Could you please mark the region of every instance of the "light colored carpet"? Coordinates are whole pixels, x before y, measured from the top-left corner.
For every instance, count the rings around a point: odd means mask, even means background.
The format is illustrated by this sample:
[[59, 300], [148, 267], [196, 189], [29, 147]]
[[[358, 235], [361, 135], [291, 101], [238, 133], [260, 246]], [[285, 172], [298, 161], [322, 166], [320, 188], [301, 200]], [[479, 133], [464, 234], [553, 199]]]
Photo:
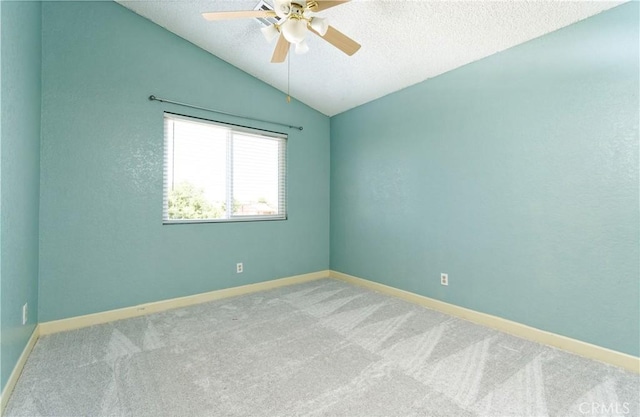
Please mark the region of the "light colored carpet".
[[328, 279], [42, 337], [35, 346], [6, 410], [6, 416], [428, 416], [432, 417], [501, 416], [639, 416], [639, 375], [511, 336], [399, 300], [338, 281]]

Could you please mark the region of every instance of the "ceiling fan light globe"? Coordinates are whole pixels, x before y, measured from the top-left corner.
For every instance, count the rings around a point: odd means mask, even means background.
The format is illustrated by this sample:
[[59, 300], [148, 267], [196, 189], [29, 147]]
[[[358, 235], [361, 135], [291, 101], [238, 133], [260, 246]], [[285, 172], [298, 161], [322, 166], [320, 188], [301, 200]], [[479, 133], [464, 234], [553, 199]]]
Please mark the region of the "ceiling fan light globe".
[[282, 33], [287, 41], [294, 44], [297, 44], [304, 40], [306, 35], [307, 31], [306, 21], [299, 19], [293, 19], [289, 18], [281, 27]]
[[272, 25], [264, 27], [260, 29], [262, 33], [267, 41], [267, 42], [271, 42], [279, 33], [279, 32], [275, 25], [272, 24]]
[[317, 32], [323, 37], [326, 33], [328, 29], [328, 24], [325, 18], [319, 17], [313, 17], [310, 22], [310, 24], [311, 28]]
[[307, 40], [302, 40], [302, 41], [296, 44], [295, 45], [295, 50], [296, 54], [304, 54], [308, 52], [309, 51], [309, 47], [306, 41]]

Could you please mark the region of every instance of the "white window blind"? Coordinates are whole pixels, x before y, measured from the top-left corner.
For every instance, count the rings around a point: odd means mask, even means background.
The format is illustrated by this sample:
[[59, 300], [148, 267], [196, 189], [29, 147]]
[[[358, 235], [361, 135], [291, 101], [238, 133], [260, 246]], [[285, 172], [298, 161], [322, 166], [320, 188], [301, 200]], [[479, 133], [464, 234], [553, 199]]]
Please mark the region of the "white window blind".
[[287, 136], [283, 134], [213, 122], [169, 113], [164, 114], [164, 175], [163, 224], [182, 223], [268, 220], [286, 220], [286, 152]]

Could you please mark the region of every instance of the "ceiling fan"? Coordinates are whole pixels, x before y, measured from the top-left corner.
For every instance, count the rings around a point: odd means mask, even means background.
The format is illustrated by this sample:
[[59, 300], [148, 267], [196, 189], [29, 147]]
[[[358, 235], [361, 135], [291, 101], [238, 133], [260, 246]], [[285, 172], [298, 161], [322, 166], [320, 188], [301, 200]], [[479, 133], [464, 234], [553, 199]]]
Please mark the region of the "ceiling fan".
[[325, 18], [309, 15], [347, 2], [350, 0], [337, 1], [315, 0], [274, 0], [274, 10], [252, 10], [242, 11], [212, 12], [202, 13], [203, 17], [209, 21], [245, 18], [276, 18], [278, 22], [260, 29], [269, 42], [279, 35], [278, 40], [271, 60], [272, 64], [284, 62], [288, 54], [291, 44], [295, 45], [295, 53], [306, 53], [309, 48], [305, 39], [308, 32], [316, 34], [346, 54], [350, 56], [359, 50], [361, 45], [328, 24]]

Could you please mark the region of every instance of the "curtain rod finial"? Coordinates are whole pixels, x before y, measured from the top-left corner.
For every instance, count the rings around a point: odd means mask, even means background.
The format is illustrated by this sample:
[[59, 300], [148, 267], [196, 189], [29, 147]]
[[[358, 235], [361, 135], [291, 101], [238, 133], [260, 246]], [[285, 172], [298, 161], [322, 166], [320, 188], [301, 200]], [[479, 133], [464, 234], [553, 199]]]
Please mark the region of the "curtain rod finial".
[[152, 101], [156, 100], [156, 97], [154, 95], [150, 95], [149, 98], [150, 101]]

